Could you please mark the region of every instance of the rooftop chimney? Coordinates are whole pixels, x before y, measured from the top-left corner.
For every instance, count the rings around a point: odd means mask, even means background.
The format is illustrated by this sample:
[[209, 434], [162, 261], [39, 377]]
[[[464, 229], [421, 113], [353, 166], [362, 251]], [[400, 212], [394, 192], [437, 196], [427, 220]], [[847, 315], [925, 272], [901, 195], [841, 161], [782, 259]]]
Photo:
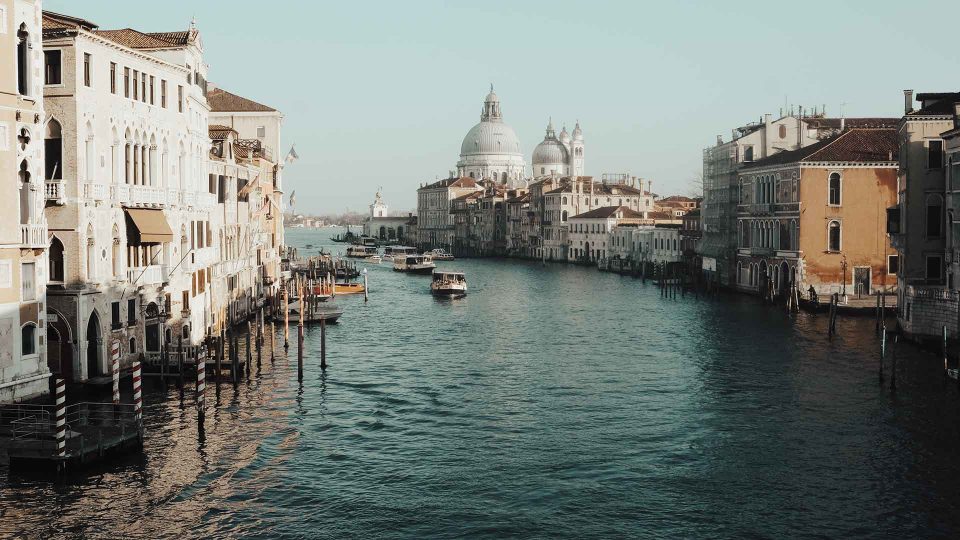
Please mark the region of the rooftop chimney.
[[911, 89], [907, 89], [903, 91], [904, 93], [904, 114], [910, 114], [913, 110], [913, 101], [914, 91]]

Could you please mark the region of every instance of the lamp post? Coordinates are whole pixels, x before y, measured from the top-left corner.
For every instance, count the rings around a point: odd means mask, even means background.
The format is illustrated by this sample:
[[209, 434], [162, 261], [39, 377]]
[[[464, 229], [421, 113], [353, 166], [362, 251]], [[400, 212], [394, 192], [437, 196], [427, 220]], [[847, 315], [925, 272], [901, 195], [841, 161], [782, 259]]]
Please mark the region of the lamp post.
[[845, 290], [846, 282], [847, 260], [845, 254], [842, 254], [841, 262], [842, 278], [842, 286], [841, 293], [844, 297], [846, 295]]

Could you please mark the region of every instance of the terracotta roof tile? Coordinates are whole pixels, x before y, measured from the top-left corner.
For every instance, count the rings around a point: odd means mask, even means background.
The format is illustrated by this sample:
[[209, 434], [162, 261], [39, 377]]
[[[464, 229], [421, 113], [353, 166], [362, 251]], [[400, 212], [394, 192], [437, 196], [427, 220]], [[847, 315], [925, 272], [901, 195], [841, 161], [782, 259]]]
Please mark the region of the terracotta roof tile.
[[906, 116], [932, 116], [954, 115], [954, 103], [960, 102], [960, 92], [942, 92], [940, 93], [921, 93], [917, 95], [916, 99], [922, 103], [921, 108], [910, 113]]
[[897, 130], [893, 128], [853, 128], [845, 131], [835, 136], [801, 149], [783, 152], [745, 165], [745, 169], [801, 162], [855, 162], [864, 163], [897, 161], [899, 148]]
[[572, 217], [575, 218], [609, 218], [614, 216], [618, 210], [622, 212], [622, 218], [643, 218], [645, 214], [633, 210], [624, 206], [610, 206], [598, 208]]
[[273, 112], [277, 110], [267, 106], [229, 92], [219, 88], [211, 88], [207, 93], [207, 100], [212, 112]]
[[104, 38], [124, 46], [134, 49], [152, 49], [171, 48], [177, 46], [172, 43], [151, 35], [129, 28], [114, 30], [94, 30], [93, 33]]

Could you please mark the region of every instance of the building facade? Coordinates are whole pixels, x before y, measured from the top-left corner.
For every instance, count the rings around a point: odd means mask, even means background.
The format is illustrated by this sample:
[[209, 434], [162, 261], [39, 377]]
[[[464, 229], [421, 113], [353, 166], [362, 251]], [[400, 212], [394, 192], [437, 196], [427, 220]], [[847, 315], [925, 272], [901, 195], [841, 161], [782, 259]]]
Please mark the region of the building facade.
[[803, 293], [811, 291], [817, 294], [863, 295], [896, 290], [896, 254], [882, 225], [886, 208], [896, 201], [898, 144], [896, 130], [891, 128], [854, 128], [802, 149], [783, 152], [741, 167], [735, 194], [737, 198], [737, 246], [736, 287], [741, 290], [776, 296], [786, 295], [794, 285]]
[[48, 333], [45, 290], [49, 275], [47, 222], [43, 211], [47, 190], [44, 180], [44, 150], [43, 135], [45, 115], [43, 97], [43, 56], [40, 0], [1, 0], [0, 5], [0, 47], [3, 51], [0, 99], [0, 169], [4, 178], [0, 182], [0, 312], [0, 403], [31, 399], [49, 393], [50, 363], [59, 371], [60, 356], [47, 354], [46, 344], [51, 337], [59, 341], [61, 336]]
[[489, 179], [515, 186], [520, 184], [525, 177], [525, 162], [518, 137], [512, 127], [504, 123], [499, 99], [491, 86], [490, 92], [485, 98], [481, 115], [481, 121], [468, 131], [461, 144], [460, 158], [456, 165], [458, 176], [472, 178], [476, 180]]

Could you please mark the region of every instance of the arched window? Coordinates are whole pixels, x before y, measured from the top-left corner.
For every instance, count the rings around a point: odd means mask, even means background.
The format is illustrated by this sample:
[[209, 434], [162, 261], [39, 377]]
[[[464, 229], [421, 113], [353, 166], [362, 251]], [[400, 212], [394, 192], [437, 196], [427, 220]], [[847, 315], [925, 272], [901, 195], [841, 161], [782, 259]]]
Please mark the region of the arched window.
[[26, 323], [21, 330], [21, 352], [23, 356], [32, 355], [37, 354], [37, 326], [32, 323]]
[[17, 73], [18, 93], [23, 96], [29, 95], [29, 70], [28, 66], [29, 60], [29, 35], [25, 23], [21, 23], [17, 35], [18, 40], [17, 45]]
[[122, 267], [123, 249], [118, 227], [115, 225], [113, 229], [112, 242], [112, 274], [114, 278], [120, 278], [122, 271]]
[[837, 252], [841, 251], [841, 225], [839, 221], [833, 220], [828, 223], [828, 251]]
[[132, 337], [129, 340], [129, 344], [128, 353], [131, 354], [135, 354], [136, 352], [136, 339]]
[[832, 206], [839, 206], [841, 203], [841, 176], [839, 172], [834, 172], [829, 175], [828, 185], [828, 195], [829, 199], [828, 204]]
[[49, 264], [49, 279], [54, 282], [64, 282], [64, 247], [61, 241], [54, 235], [48, 252]]
[[565, 205], [567, 204], [567, 197], [563, 196], [565, 197], [562, 197], [562, 204]]
[[23, 160], [20, 165], [19, 177], [20, 183], [19, 197], [20, 219], [20, 224], [26, 224], [30, 223], [33, 212], [31, 190], [31, 176], [28, 170], [28, 164], [26, 160]]
[[60, 123], [54, 119], [50, 119], [46, 126], [44, 152], [45, 150], [45, 178], [49, 180], [58, 179], [62, 179], [62, 129]]
[[740, 204], [744, 203], [743, 196], [743, 186], [744, 182], [742, 176], [739, 180], [738, 195], [738, 201]]
[[502, 181], [505, 183], [507, 180], [507, 173], [505, 172], [503, 172], [501, 176]]
[[566, 222], [568, 218], [568, 211], [564, 210], [561, 215], [561, 220], [562, 222]]

